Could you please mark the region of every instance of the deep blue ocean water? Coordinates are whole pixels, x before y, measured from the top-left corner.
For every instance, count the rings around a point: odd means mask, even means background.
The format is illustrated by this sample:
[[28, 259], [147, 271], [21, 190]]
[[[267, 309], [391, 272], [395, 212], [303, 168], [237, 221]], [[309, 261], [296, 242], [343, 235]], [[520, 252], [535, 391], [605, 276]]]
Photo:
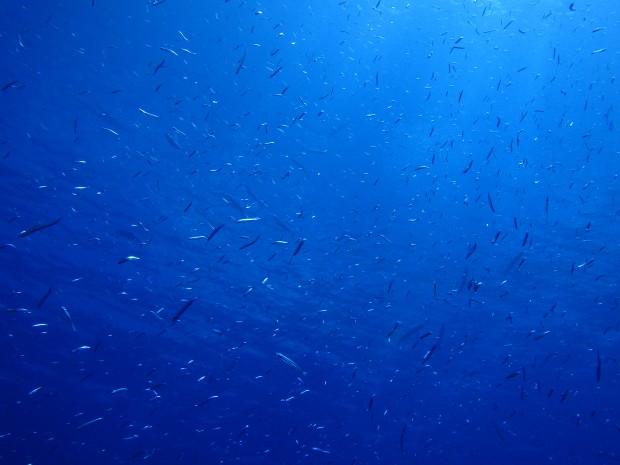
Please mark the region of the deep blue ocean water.
[[617, 1], [352, 1], [276, 2], [172, 0], [147, 1], [86, 0], [51, 2], [4, 2], [1, 10], [0, 119], [0, 462], [8, 464], [220, 463], [253, 464], [611, 464], [620, 462], [619, 139], [618, 129], [620, 16]]

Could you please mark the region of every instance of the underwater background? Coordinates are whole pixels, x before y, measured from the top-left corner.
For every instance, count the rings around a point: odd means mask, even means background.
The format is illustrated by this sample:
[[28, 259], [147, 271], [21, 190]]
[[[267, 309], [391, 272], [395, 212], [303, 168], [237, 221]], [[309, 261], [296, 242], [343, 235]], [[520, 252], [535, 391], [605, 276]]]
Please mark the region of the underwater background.
[[611, 464], [620, 461], [619, 138], [618, 128], [620, 18], [617, 1], [380, 1], [98, 0], [48, 1], [3, 2], [1, 7], [0, 120], [0, 461], [7, 464], [214, 463], [261, 464], [421, 464], [488, 463]]

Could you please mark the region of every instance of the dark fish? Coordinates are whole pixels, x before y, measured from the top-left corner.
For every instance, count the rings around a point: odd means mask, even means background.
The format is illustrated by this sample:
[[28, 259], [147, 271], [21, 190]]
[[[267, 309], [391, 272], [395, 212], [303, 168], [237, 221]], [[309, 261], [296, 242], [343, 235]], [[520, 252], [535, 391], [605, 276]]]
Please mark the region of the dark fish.
[[371, 411], [373, 407], [375, 395], [374, 395], [370, 397], [368, 405], [368, 411]]
[[167, 133], [165, 133], [166, 140], [167, 140], [170, 145], [174, 148], [179, 149], [181, 150], [182, 148], [176, 139], [172, 136]]
[[529, 236], [529, 232], [526, 232], [526, 233], [523, 240], [522, 245], [523, 248], [526, 244]]
[[390, 331], [386, 336], [386, 339], [388, 339], [392, 336], [399, 326], [400, 322], [397, 321], [394, 325], [392, 329]]
[[11, 80], [7, 82], [0, 88], [0, 90], [3, 91], [3, 92], [12, 87], [19, 82], [17, 81], [19, 80]]
[[41, 298], [38, 302], [36, 306], [36, 308], [40, 308], [44, 303], [51, 293], [52, 291], [52, 287], [50, 286], [47, 291]]
[[42, 230], [53, 226], [57, 224], [61, 221], [62, 217], [57, 219], [49, 223], [42, 224], [34, 227], [33, 228], [22, 231], [18, 236], [18, 238], [21, 238]]
[[243, 65], [245, 61], [247, 53], [247, 50], [245, 50], [243, 55], [239, 61], [238, 62], [237, 67], [235, 73], [237, 75], [243, 67]]
[[275, 71], [273, 71], [269, 77], [270, 78], [272, 78], [276, 76], [283, 68], [283, 66], [279, 66]]
[[289, 233], [292, 234], [295, 232], [290, 228], [281, 220], [277, 217], [273, 215], [272, 216], [276, 224], [283, 229]]
[[241, 246], [239, 249], [240, 250], [242, 250], [249, 247], [253, 245], [260, 239], [260, 235], [258, 235], [254, 240]]
[[466, 259], [468, 259], [475, 251], [477, 246], [475, 242], [474, 243], [469, 249], [466, 255]]
[[467, 167], [461, 172], [464, 174], [466, 174], [471, 168], [473, 164], [473, 160], [471, 160]]
[[492, 423], [493, 426], [500, 439], [502, 442], [506, 440], [505, 439], [501, 431], [498, 426], [494, 423]]
[[153, 75], [157, 73], [159, 70], [160, 69], [164, 66], [165, 60], [162, 59], [162, 60], [154, 69], [152, 73]]
[[495, 212], [495, 211], [492, 200], [490, 196], [490, 193], [487, 194], [490, 208], [491, 209], [494, 214]]
[[399, 343], [400, 344], [412, 337], [414, 335], [418, 333], [419, 331], [423, 326], [423, 324], [419, 324], [409, 330], [400, 338]]
[[305, 239], [301, 239], [298, 244], [293, 253], [293, 256], [295, 256], [298, 254], [302, 247], [305, 242]]
[[225, 224], [221, 224], [214, 229], [209, 236], [208, 235], [207, 241], [209, 241], [221, 230], [224, 225]]
[[506, 30], [511, 24], [515, 22], [515, 20], [511, 20], [504, 26], [503, 30]]
[[185, 213], [189, 210], [192, 205], [193, 202], [191, 200], [188, 205], [185, 207], [184, 212]]
[[523, 259], [524, 255], [523, 251], [520, 251], [508, 264], [504, 272], [503, 277], [505, 278], [515, 266], [516, 265]]
[[197, 299], [197, 297], [194, 298], [186, 302], [180, 309], [173, 317], [171, 321], [171, 325], [172, 324], [176, 323], [179, 319], [185, 312]]

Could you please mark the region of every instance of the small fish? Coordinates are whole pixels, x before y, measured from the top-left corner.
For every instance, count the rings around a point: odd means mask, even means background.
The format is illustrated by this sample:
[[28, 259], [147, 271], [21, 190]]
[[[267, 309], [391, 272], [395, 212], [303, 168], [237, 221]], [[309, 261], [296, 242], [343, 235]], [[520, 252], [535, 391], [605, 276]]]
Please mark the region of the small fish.
[[477, 247], [476, 243], [474, 241], [474, 244], [469, 248], [467, 253], [466, 255], [466, 259], [468, 259], [475, 251]]
[[522, 245], [523, 248], [526, 244], [528, 240], [529, 234], [529, 232], [526, 232], [526, 233], [523, 240]]
[[245, 50], [243, 56], [238, 60], [236, 69], [235, 74], [238, 75], [242, 68], [246, 58], [247, 52], [247, 50]]
[[504, 26], [503, 30], [506, 30], [511, 24], [515, 22], [515, 20], [511, 20]]
[[207, 238], [207, 241], [209, 241], [223, 228], [224, 224], [220, 224], [222, 225], [217, 226], [209, 235]]
[[302, 247], [305, 242], [305, 239], [301, 239], [298, 244], [293, 253], [293, 256], [296, 256], [300, 251]]
[[106, 127], [102, 127], [101, 129], [106, 131], [116, 136], [119, 136], [119, 133], [116, 131], [112, 129]]
[[157, 73], [157, 72], [160, 69], [164, 66], [165, 60], [162, 59], [162, 60], [154, 69], [152, 73], [153, 75]]
[[170, 145], [174, 148], [181, 150], [182, 150], [182, 148], [179, 143], [174, 137], [167, 133], [165, 133], [166, 140], [167, 140]]
[[104, 419], [101, 417], [99, 417], [92, 420], [86, 422], [77, 427], [77, 429], [81, 429], [92, 424], [102, 420]]
[[61, 310], [62, 309], [65, 316], [69, 322], [73, 330], [77, 332], [77, 330], [74, 324], [71, 316], [66, 308], [67, 307], [61, 306]]
[[11, 80], [7, 82], [0, 87], [0, 91], [2, 91], [3, 92], [12, 87], [14, 87], [14, 85], [18, 83], [18, 80]]
[[397, 321], [394, 325], [390, 331], [386, 336], [386, 339], [389, 339], [395, 332], [399, 326], [400, 322]]
[[238, 249], [241, 250], [242, 250], [249, 247], [253, 245], [260, 239], [260, 235], [258, 235], [255, 239], [243, 245]]
[[307, 373], [303, 372], [299, 365], [290, 358], [286, 356], [281, 353], [277, 352], [276, 355], [285, 363], [301, 372], [304, 376]]
[[491, 198], [490, 193], [487, 193], [488, 200], [489, 202], [489, 206], [493, 213], [495, 213], [495, 209]]
[[152, 113], [146, 111], [140, 108], [137, 109], [141, 112], [141, 113], [145, 115], [153, 118], [157, 119], [161, 118], [159, 116]]
[[47, 291], [36, 304], [36, 308], [40, 308], [44, 303], [48, 297], [49, 297], [52, 292], [52, 288], [50, 285]]
[[177, 52], [174, 51], [174, 50], [163, 47], [160, 47], [160, 50], [164, 51], [171, 54], [175, 56], [178, 56]]
[[34, 233], [53, 226], [58, 224], [60, 222], [62, 218], [59, 218], [51, 222], [39, 225], [29, 229], [22, 231], [18, 236], [18, 238], [22, 238], [30, 235]]
[[194, 298], [189, 300], [188, 300], [173, 317], [171, 321], [171, 325], [172, 324], [176, 323], [179, 319], [185, 312], [197, 299], [197, 297]]
[[274, 77], [278, 74], [280, 73], [283, 68], [283, 66], [279, 66], [275, 71], [273, 71], [269, 77], [269, 78], [273, 78]]
[[426, 353], [423, 358], [423, 362], [425, 362], [429, 360], [433, 354], [436, 349], [436, 344], [433, 344], [433, 345]]

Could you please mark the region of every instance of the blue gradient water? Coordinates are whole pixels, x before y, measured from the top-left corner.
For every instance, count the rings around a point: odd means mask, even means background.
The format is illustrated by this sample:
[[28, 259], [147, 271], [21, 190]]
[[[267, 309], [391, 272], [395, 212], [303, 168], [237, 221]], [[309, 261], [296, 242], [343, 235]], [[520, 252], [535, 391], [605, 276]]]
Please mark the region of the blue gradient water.
[[0, 456], [5, 464], [93, 463], [388, 464], [494, 463], [609, 464], [620, 460], [620, 348], [618, 186], [620, 140], [617, 132], [619, 19], [616, 2], [396, 2], [271, 2], [173, 0], [128, 2], [95, 0], [68, 2], [6, 2], [2, 7], [0, 83], [0, 351]]

